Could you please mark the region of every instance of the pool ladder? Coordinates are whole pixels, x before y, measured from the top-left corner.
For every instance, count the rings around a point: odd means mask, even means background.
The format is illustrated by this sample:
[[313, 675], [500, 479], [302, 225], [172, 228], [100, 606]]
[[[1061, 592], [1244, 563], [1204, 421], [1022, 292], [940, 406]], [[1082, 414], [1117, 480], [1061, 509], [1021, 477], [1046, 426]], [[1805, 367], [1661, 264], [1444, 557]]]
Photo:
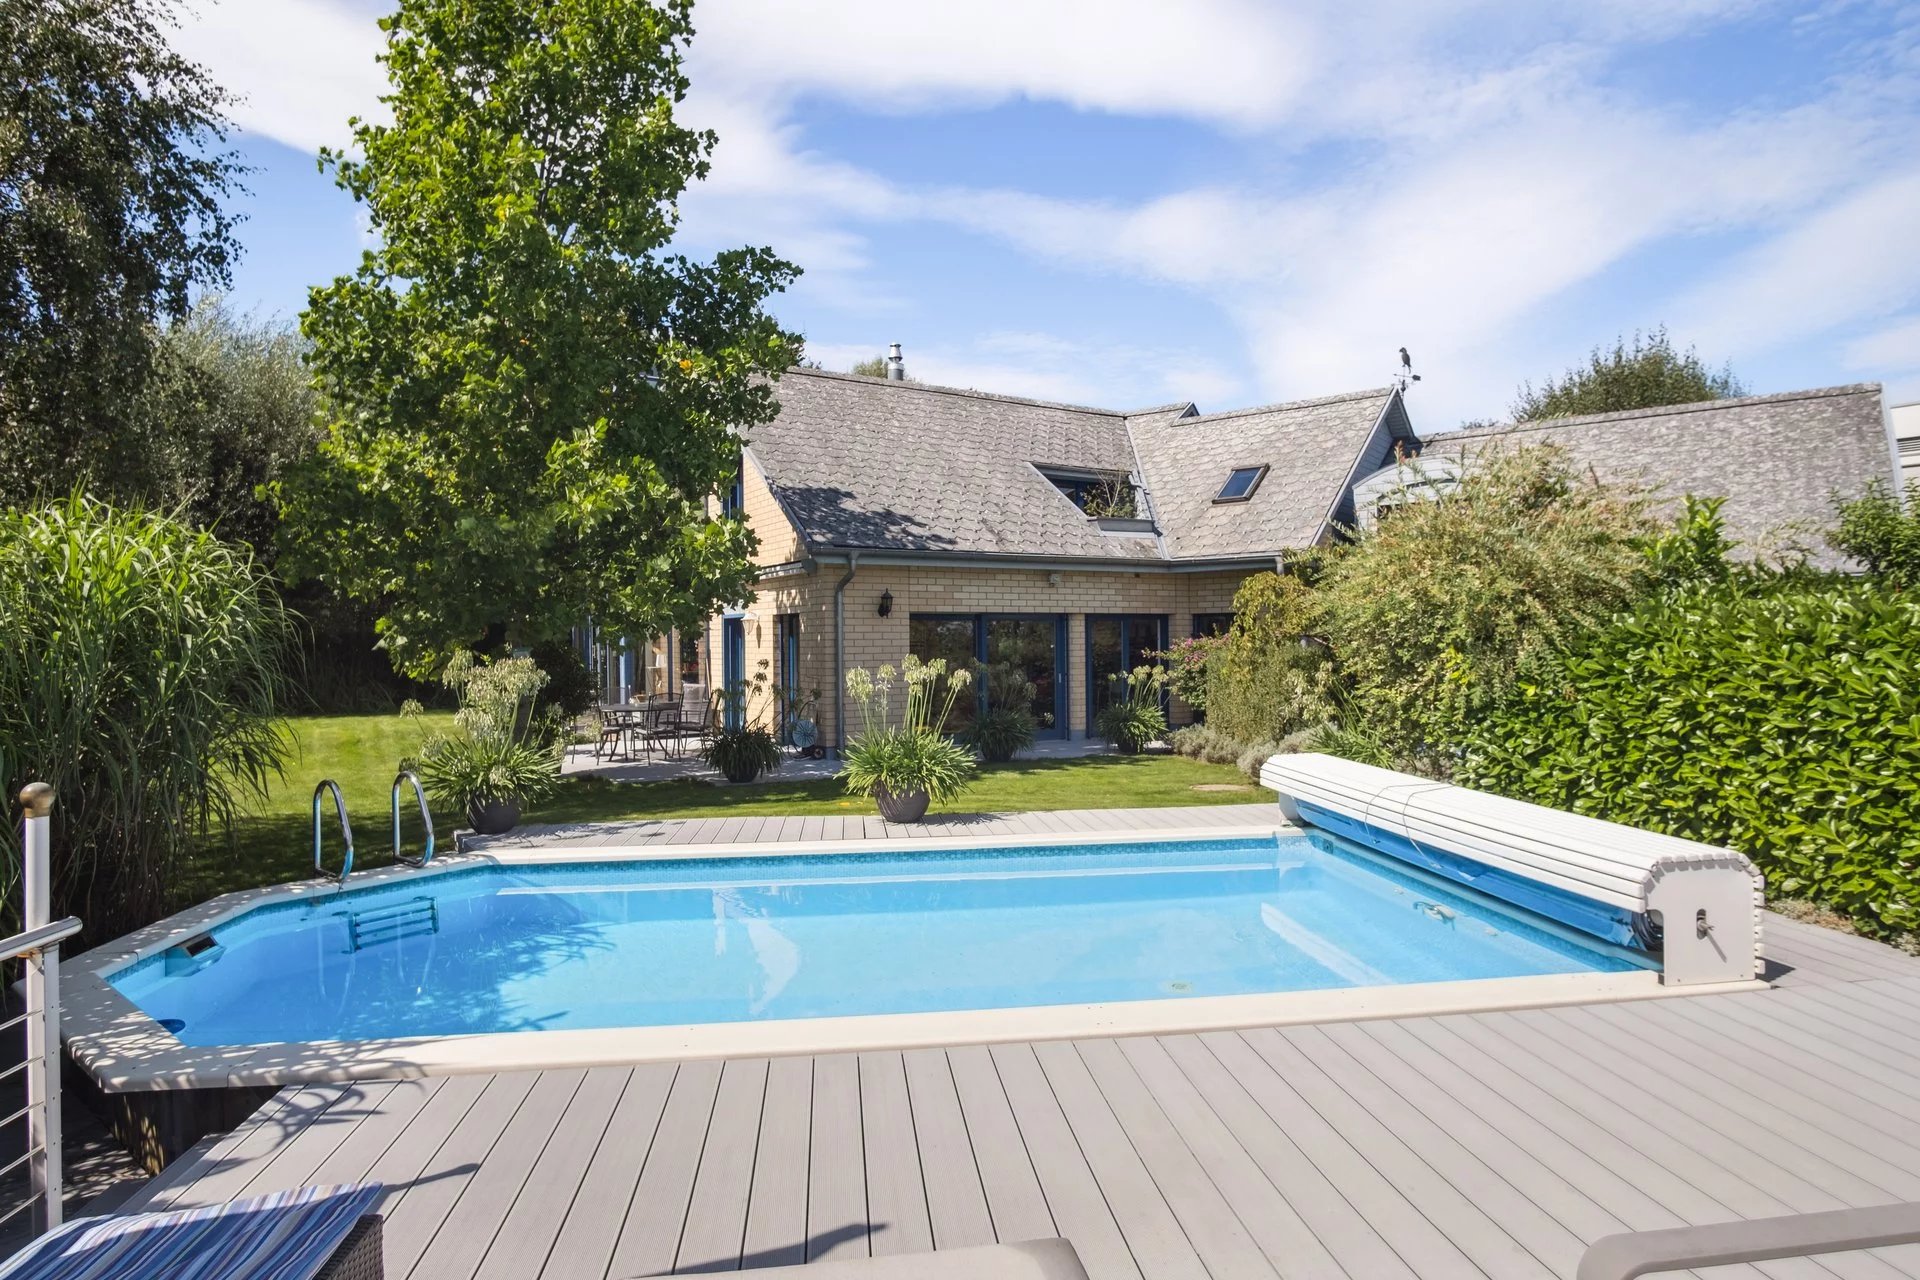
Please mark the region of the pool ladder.
[[360, 911], [346, 912], [349, 933], [350, 951], [355, 952], [376, 944], [411, 937], [428, 936], [439, 933], [437, 901], [431, 897], [421, 896], [402, 902]]
[[[394, 779], [391, 794], [392, 853], [396, 864], [411, 867], [425, 867], [432, 861], [435, 849], [435, 835], [429, 806], [420, 780], [412, 770], [401, 770]], [[344, 848], [341, 866], [336, 881], [343, 884], [352, 872], [354, 858], [354, 842], [343, 794], [337, 783], [331, 779], [323, 779], [316, 787], [312, 797], [311, 820], [313, 869], [317, 878], [329, 877], [323, 861], [323, 798], [331, 797], [342, 835]], [[402, 855], [401, 796], [403, 785], [411, 785], [424, 828], [424, 846], [418, 858]]]

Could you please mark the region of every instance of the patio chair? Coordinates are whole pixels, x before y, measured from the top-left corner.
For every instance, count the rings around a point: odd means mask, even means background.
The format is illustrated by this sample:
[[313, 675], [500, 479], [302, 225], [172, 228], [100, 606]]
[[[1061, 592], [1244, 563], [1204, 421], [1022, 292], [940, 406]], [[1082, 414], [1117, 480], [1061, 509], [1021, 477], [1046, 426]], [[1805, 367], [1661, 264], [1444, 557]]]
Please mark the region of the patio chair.
[[[702, 749], [712, 740], [714, 713], [713, 697], [704, 683], [689, 682], [683, 684], [677, 719], [677, 736], [682, 739], [690, 737], [695, 741], [698, 749]], [[681, 754], [685, 755], [685, 740], [677, 743]]]
[[372, 1211], [384, 1188], [373, 1184], [310, 1187], [196, 1209], [74, 1219], [32, 1243], [0, 1266], [0, 1280], [85, 1280], [110, 1276], [117, 1280], [165, 1280], [190, 1274], [196, 1280], [383, 1280], [382, 1219]]

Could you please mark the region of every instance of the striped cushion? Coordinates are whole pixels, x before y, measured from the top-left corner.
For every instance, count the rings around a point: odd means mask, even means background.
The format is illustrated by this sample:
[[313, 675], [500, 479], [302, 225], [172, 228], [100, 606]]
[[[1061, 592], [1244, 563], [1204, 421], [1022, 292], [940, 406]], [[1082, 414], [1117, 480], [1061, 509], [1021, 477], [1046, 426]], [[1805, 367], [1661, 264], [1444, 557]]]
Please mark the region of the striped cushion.
[[343, 1186], [308, 1187], [199, 1209], [73, 1220], [38, 1240], [0, 1267], [0, 1280], [141, 1280], [161, 1277], [176, 1280], [312, 1280], [363, 1215], [371, 1211], [383, 1192], [380, 1183]]

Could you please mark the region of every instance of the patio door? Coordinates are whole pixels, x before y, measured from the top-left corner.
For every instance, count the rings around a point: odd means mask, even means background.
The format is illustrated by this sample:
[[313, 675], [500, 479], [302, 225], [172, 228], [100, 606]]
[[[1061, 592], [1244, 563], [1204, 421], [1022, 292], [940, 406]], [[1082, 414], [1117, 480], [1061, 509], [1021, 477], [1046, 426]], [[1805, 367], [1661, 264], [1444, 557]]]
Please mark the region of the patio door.
[[[745, 681], [745, 651], [744, 618], [727, 617], [722, 619], [723, 663], [723, 685], [729, 693], [741, 689]], [[724, 700], [726, 728], [733, 731], [742, 728], [744, 723], [744, 698], [730, 696]]]
[[775, 649], [777, 665], [776, 684], [781, 694], [781, 722], [778, 727], [779, 738], [784, 743], [791, 743], [793, 711], [800, 704], [799, 641], [800, 617], [796, 614], [780, 614], [775, 619], [776, 644]]
[[954, 732], [971, 725], [988, 705], [989, 683], [997, 678], [1002, 684], [1031, 683], [1034, 691], [1028, 701], [1039, 737], [1059, 737], [1065, 734], [1066, 619], [1064, 615], [914, 614], [910, 620], [910, 652], [923, 660], [946, 659], [950, 670], [964, 669], [976, 671], [974, 692], [956, 703], [947, 726]]
[[1114, 693], [1112, 677], [1124, 675], [1139, 666], [1155, 664], [1154, 655], [1167, 647], [1167, 615], [1109, 615], [1089, 617], [1087, 621], [1087, 644], [1089, 673], [1086, 730], [1093, 733], [1095, 716], [1110, 703]]

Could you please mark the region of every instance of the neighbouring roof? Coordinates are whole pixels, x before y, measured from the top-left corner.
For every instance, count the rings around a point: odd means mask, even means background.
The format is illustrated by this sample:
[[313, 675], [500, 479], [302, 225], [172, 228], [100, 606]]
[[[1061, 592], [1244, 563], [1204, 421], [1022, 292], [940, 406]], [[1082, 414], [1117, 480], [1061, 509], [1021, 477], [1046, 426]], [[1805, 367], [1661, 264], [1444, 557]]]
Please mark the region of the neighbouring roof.
[[1646, 483], [1676, 504], [1685, 494], [1723, 497], [1727, 533], [1753, 555], [1804, 547], [1818, 564], [1836, 566], [1842, 561], [1820, 538], [1832, 524], [1834, 497], [1856, 498], [1873, 479], [1891, 477], [1892, 465], [1878, 384], [1856, 384], [1804, 391], [1711, 401], [1650, 409], [1515, 423], [1434, 435], [1423, 440], [1423, 450], [1455, 456], [1502, 444], [1526, 445], [1549, 441], [1566, 449], [1576, 463], [1604, 481]]
[[[1148, 561], [1264, 558], [1326, 537], [1354, 474], [1386, 460], [1392, 436], [1412, 437], [1397, 396], [1390, 388], [1202, 417], [1188, 403], [1126, 413], [904, 382], [794, 368], [776, 386], [781, 410], [774, 422], [752, 429], [747, 446], [772, 490], [810, 548]], [[1104, 531], [1049, 481], [1039, 468], [1135, 475], [1143, 486], [1160, 536]], [[1270, 470], [1249, 501], [1217, 506], [1211, 501], [1230, 469], [1261, 464]]]

